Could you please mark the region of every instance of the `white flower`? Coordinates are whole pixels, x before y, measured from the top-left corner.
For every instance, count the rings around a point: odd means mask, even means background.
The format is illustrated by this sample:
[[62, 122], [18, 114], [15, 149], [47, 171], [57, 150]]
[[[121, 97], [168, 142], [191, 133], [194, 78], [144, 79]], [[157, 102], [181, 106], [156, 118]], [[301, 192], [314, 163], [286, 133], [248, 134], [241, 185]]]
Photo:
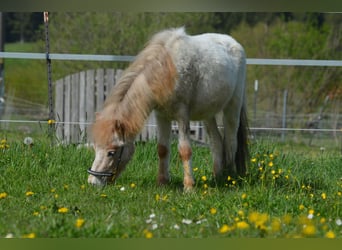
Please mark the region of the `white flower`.
[[152, 223], [152, 230], [154, 230], [158, 228], [158, 226], [155, 222], [153, 225]]
[[188, 219], [183, 219], [182, 222], [183, 224], [187, 224], [188, 225], [192, 223], [192, 220]]
[[178, 224], [175, 224], [173, 227], [174, 229], [179, 230], [180, 228]]
[[32, 145], [34, 142], [33, 138], [29, 137], [25, 137], [23, 142], [24, 142], [25, 145]]
[[310, 214], [306, 217], [309, 219], [313, 219], [314, 215], [312, 214]]
[[150, 219], [155, 218], [156, 215], [153, 213], [149, 215], [149, 218], [152, 218]]
[[121, 191], [125, 191], [125, 187], [121, 187], [120, 190]]
[[342, 220], [340, 219], [336, 219], [336, 221], [335, 221], [338, 226], [341, 226], [342, 224]]

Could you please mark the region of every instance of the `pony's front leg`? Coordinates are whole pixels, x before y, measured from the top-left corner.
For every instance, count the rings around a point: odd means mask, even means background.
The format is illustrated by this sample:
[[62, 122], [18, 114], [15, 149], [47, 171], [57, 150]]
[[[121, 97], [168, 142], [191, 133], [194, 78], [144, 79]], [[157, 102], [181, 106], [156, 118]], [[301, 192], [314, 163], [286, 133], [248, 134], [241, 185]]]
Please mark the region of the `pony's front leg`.
[[159, 160], [159, 168], [158, 172], [157, 181], [158, 185], [161, 185], [168, 184], [170, 180], [169, 168], [170, 154], [170, 146], [171, 126], [171, 122], [168, 120], [158, 115], [158, 113], [157, 112], [156, 117], [158, 128], [158, 143], [157, 147]]
[[183, 164], [184, 174], [184, 178], [183, 182], [184, 186], [184, 191], [188, 191], [192, 190], [193, 187], [195, 182], [194, 181], [192, 169], [192, 162], [191, 164], [192, 156], [192, 152], [189, 135], [189, 131], [190, 129], [188, 120], [187, 122], [183, 121], [179, 121], [178, 123], [179, 127], [179, 139], [178, 150]]

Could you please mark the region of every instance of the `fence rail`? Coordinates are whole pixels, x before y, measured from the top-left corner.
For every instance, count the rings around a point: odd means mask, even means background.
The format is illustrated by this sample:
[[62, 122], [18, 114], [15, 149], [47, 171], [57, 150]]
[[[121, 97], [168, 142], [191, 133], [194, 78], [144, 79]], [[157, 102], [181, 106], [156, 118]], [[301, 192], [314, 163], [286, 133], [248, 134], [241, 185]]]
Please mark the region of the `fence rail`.
[[[25, 59], [46, 59], [48, 55], [50, 60], [70, 60], [103, 61], [110, 61], [129, 62], [134, 60], [135, 56], [123, 55], [124, 56], [116, 55], [105, 55], [83, 54], [73, 54], [55, 53], [51, 53], [47, 55], [46, 53], [35, 53], [13, 52], [0, 52], [0, 58]], [[318, 60], [296, 59], [274, 59], [252, 58], [247, 58], [247, 64], [252, 65], [273, 65], [282, 66], [280, 65], [289, 66], [321, 66], [342, 67], [342, 60]]]

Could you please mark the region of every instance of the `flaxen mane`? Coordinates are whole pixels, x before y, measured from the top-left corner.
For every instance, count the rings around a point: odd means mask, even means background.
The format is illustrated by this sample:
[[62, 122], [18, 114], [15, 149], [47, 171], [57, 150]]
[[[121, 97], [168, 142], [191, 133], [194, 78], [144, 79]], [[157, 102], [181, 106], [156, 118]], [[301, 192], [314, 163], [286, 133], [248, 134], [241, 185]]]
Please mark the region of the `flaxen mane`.
[[101, 119], [98, 119], [93, 126], [93, 136], [97, 143], [101, 142], [106, 143], [109, 138], [105, 138], [106, 131], [114, 128], [105, 120], [109, 120], [114, 124], [117, 119], [124, 128], [126, 136], [137, 134], [141, 129], [145, 121], [152, 110], [157, 105], [162, 106], [165, 101], [167, 101], [169, 96], [173, 93], [175, 81], [177, 77], [177, 71], [172, 59], [168, 51], [167, 46], [180, 36], [185, 34], [183, 29], [176, 29], [174, 30], [168, 30], [157, 34], [148, 42], [146, 46], [138, 55], [134, 61], [124, 72], [122, 76], [113, 88], [110, 94], [104, 104], [104, 109], [100, 115]]

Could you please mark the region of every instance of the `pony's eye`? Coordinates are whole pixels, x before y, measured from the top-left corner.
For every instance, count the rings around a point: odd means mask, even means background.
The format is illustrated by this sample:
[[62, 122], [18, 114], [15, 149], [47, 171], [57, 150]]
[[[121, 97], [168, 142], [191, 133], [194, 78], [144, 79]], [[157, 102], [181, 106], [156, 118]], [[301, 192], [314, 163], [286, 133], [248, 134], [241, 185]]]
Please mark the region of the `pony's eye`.
[[113, 157], [114, 156], [116, 151], [108, 151], [107, 156], [109, 157]]

